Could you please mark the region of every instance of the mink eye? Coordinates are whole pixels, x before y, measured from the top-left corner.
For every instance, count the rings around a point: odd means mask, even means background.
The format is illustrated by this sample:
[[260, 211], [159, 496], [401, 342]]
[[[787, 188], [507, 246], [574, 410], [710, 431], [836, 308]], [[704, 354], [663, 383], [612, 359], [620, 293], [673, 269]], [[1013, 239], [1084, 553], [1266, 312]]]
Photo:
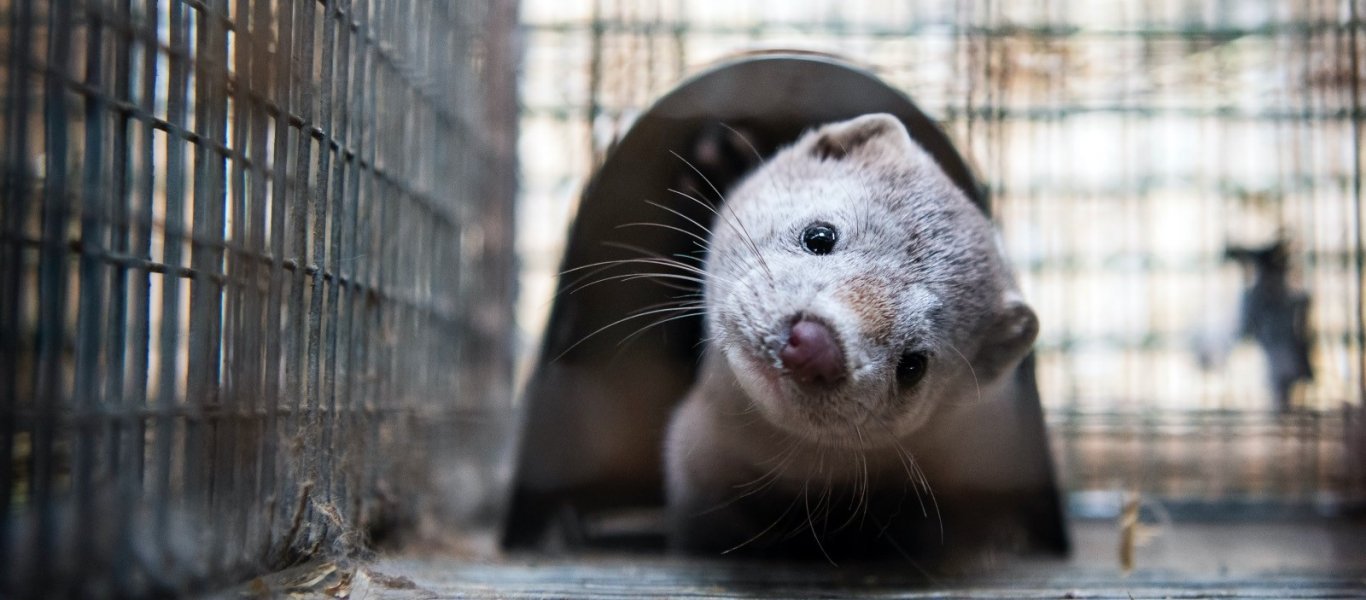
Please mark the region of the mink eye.
[[830, 223], [818, 222], [808, 226], [802, 231], [800, 241], [802, 246], [807, 252], [818, 255], [824, 255], [832, 252], [838, 237], [836, 229]]
[[906, 352], [901, 356], [896, 369], [896, 375], [899, 383], [905, 387], [912, 387], [921, 380], [926, 373], [928, 365], [928, 356], [922, 352]]

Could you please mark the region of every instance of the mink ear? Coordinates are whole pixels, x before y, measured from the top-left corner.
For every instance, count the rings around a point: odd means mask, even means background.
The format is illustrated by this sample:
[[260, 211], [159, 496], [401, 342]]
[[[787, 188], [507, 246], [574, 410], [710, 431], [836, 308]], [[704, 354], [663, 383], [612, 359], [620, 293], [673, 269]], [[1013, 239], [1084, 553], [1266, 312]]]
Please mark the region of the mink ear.
[[992, 324], [984, 333], [984, 340], [977, 353], [976, 360], [973, 361], [976, 374], [983, 382], [995, 380], [1017, 365], [1030, 350], [1037, 336], [1039, 327], [1037, 317], [1031, 308], [1017, 297], [1008, 298]]
[[920, 157], [925, 154], [915, 143], [900, 120], [890, 114], [878, 113], [862, 116], [849, 120], [824, 126], [815, 132], [810, 151], [816, 158], [838, 160], [855, 155], [874, 159], [881, 158], [904, 160], [909, 156]]

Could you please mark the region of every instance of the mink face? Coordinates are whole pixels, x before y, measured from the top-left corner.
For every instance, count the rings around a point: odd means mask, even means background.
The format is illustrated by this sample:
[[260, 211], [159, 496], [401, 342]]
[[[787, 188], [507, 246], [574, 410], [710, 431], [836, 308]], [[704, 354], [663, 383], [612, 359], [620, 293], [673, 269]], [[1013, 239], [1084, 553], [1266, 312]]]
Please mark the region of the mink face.
[[775, 156], [734, 190], [716, 218], [705, 272], [709, 344], [721, 351], [738, 384], [764, 418], [781, 429], [823, 445], [871, 448], [915, 432], [941, 405], [977, 399], [982, 389], [1017, 363], [1034, 339], [1037, 325], [1031, 310], [1020, 301], [986, 219], [890, 115], [871, 115], [817, 129]]

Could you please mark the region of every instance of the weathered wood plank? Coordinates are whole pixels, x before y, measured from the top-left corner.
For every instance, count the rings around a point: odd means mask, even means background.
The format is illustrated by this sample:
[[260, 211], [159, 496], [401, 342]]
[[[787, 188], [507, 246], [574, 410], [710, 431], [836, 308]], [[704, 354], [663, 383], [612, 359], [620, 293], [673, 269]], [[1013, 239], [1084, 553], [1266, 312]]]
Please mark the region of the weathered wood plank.
[[386, 556], [370, 563], [313, 565], [255, 580], [223, 597], [298, 595], [317, 598], [336, 597], [407, 600], [419, 598], [835, 598], [855, 596], [897, 600], [936, 598], [1087, 599], [1204, 598], [1366, 598], [1366, 521], [1326, 520], [1279, 522], [1176, 523], [1155, 529], [1153, 541], [1135, 552], [1137, 569], [1126, 575], [1118, 563], [1118, 529], [1108, 522], [1082, 522], [1072, 524], [1076, 550], [1070, 559], [1008, 563], [988, 560], [955, 573], [930, 573], [908, 562], [869, 566], [679, 559], [660, 555], [510, 556], [476, 559], [416, 554]]

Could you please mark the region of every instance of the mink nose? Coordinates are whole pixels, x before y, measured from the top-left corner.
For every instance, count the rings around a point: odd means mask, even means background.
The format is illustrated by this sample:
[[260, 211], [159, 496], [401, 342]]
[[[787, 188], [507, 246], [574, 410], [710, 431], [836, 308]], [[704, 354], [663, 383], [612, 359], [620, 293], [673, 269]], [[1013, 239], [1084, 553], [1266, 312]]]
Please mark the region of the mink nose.
[[806, 319], [799, 319], [792, 325], [786, 344], [779, 353], [779, 358], [790, 376], [800, 383], [816, 383], [826, 385], [837, 383], [845, 377], [844, 357], [833, 333], [828, 326], [820, 322]]

